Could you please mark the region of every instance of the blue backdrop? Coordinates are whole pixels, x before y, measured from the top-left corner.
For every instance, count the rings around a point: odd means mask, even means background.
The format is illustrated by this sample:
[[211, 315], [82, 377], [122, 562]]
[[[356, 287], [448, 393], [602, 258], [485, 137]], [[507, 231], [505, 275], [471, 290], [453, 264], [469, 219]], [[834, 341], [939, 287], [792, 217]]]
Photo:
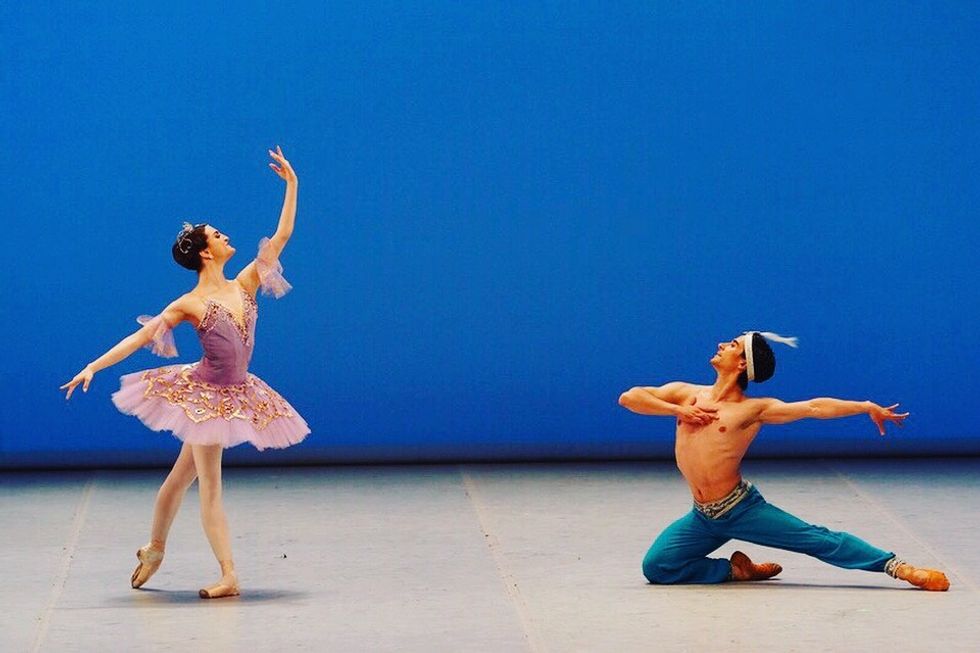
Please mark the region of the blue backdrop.
[[[672, 421], [633, 415], [617, 406], [618, 393], [630, 386], [682, 379], [710, 383], [715, 344], [751, 327], [799, 335], [800, 350], [777, 349], [779, 372], [756, 390], [792, 400], [821, 395], [902, 403], [912, 414], [905, 429], [881, 439], [865, 417], [764, 429], [755, 454], [980, 453], [974, 374], [980, 358], [977, 246], [980, 5], [861, 1], [840, 3], [675, 3], [241, 2], [234, 9], [190, 3], [8, 3], [0, 8], [4, 244], [0, 465], [152, 463], [171, 460], [178, 442], [116, 412], [109, 399], [120, 374], [164, 363], [145, 350], [97, 376], [91, 390], [66, 404], [56, 387], [134, 328], [137, 314], [154, 313], [194, 284], [193, 275], [171, 262], [169, 247], [182, 221], [208, 221], [230, 234], [240, 251], [227, 270], [234, 275], [276, 223], [284, 187], [267, 166], [266, 148], [280, 143], [301, 177], [297, 229], [282, 261], [295, 290], [281, 301], [263, 301], [253, 370], [278, 389], [308, 418], [314, 434], [298, 448], [266, 455], [239, 446], [229, 460], [251, 462], [660, 456], [672, 453]], [[200, 355], [190, 327], [177, 330], [182, 360]]]

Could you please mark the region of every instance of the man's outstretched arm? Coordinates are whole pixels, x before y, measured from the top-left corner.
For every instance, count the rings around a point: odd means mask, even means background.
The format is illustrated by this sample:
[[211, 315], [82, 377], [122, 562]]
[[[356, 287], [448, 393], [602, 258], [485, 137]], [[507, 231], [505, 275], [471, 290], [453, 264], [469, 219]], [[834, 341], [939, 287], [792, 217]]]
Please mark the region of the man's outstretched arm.
[[690, 399], [696, 395], [697, 386], [681, 382], [671, 382], [658, 387], [646, 387], [636, 386], [621, 394], [619, 400], [620, 405], [635, 413], [646, 415], [668, 415], [675, 416], [684, 421], [697, 424], [706, 424], [717, 419], [714, 408], [709, 409], [687, 404]]
[[881, 435], [885, 435], [885, 422], [892, 421], [900, 426], [909, 413], [895, 413], [898, 403], [888, 407], [883, 407], [870, 401], [852, 401], [829, 398], [816, 398], [805, 401], [795, 402], [785, 402], [775, 399], [761, 399], [763, 406], [760, 415], [760, 421], [767, 424], [781, 424], [808, 418], [830, 419], [862, 414], [868, 414], [877, 427]]

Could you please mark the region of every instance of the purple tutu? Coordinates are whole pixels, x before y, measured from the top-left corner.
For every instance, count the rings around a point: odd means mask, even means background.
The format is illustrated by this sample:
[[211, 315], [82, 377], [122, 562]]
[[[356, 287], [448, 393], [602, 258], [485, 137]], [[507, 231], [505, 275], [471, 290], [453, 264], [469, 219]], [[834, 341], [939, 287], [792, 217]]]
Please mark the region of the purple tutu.
[[[283, 397], [259, 378], [247, 371], [253, 349], [257, 309], [255, 298], [241, 287], [242, 309], [239, 318], [231, 308], [209, 299], [205, 315], [197, 329], [204, 353], [200, 361], [192, 364], [168, 366], [129, 374], [122, 377], [120, 390], [112, 395], [113, 402], [121, 412], [135, 416], [154, 431], [168, 430], [185, 443], [231, 447], [248, 441], [258, 449], [287, 447], [302, 441], [310, 432], [307, 423]], [[279, 297], [289, 289], [267, 240], [263, 240], [256, 263], [262, 289]], [[177, 356], [170, 328], [161, 317], [140, 316], [139, 321], [153, 329], [152, 351], [163, 356]]]

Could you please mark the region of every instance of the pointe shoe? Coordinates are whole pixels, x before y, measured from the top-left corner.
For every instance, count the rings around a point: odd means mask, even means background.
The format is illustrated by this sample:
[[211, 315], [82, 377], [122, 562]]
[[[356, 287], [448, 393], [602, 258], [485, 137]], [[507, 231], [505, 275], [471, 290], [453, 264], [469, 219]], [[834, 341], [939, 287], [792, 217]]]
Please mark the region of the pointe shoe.
[[[222, 573], [222, 579], [216, 584], [200, 590], [199, 597], [203, 599], [213, 599], [238, 596], [240, 592], [232, 561], [221, 561], [220, 565]], [[227, 582], [226, 579], [232, 579]]]
[[149, 544], [137, 550], [136, 555], [139, 562], [131, 577], [131, 586], [135, 589], [139, 588], [145, 584], [149, 579], [158, 569], [162, 563], [164, 555], [164, 551]]
[[240, 592], [237, 582], [228, 584], [220, 583], [199, 590], [199, 597], [203, 599], [212, 599], [239, 596]]
[[895, 577], [901, 580], [904, 580], [921, 589], [928, 591], [947, 591], [950, 586], [949, 581], [944, 573], [937, 570], [922, 568], [917, 568], [907, 564], [900, 564], [895, 571]]
[[736, 550], [730, 558], [731, 566], [732, 580], [739, 581], [752, 581], [768, 579], [778, 574], [782, 571], [782, 567], [778, 564], [770, 562], [760, 564], [756, 564], [751, 561], [746, 554]]

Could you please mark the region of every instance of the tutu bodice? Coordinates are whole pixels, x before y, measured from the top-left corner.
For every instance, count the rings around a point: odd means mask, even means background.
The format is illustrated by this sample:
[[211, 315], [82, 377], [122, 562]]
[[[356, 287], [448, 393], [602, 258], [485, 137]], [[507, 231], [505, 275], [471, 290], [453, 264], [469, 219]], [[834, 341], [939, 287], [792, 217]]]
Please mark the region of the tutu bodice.
[[255, 330], [258, 310], [255, 299], [247, 292], [239, 286], [240, 295], [242, 300], [243, 314], [239, 320], [226, 305], [213, 300], [206, 300], [207, 307], [203, 318], [197, 328], [197, 332], [203, 351], [203, 356], [195, 371], [195, 377], [206, 382], [222, 385], [232, 385], [242, 383], [246, 377], [255, 342]]

